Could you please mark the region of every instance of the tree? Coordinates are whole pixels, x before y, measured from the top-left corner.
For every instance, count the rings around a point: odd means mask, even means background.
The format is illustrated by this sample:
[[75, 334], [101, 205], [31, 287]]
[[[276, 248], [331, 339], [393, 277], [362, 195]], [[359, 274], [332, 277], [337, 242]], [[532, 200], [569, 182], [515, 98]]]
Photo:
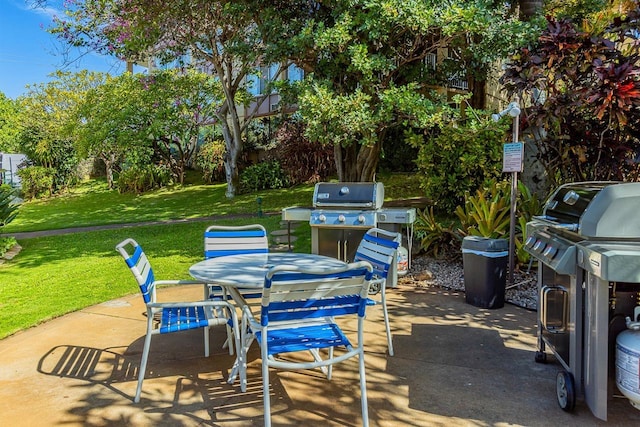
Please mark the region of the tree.
[[19, 104], [18, 102], [6, 97], [4, 93], [0, 92], [0, 152], [17, 153], [19, 150], [18, 142], [19, 124]]
[[[226, 145], [225, 165], [227, 181], [227, 197], [233, 197], [239, 184], [238, 161], [243, 149], [243, 134], [252, 117], [242, 118], [238, 107], [247, 104], [250, 99], [245, 89], [245, 77], [256, 68], [260, 61], [268, 59], [269, 55], [246, 3], [240, 2], [197, 0], [177, 0], [169, 2], [162, 0], [77, 0], [67, 8], [67, 19], [58, 21], [53, 31], [70, 44], [112, 54], [128, 61], [146, 61], [151, 58], [167, 62], [188, 63], [199, 66], [216, 77], [221, 84], [223, 103], [214, 111]], [[285, 63], [277, 74], [285, 68]]]
[[[318, 9], [308, 20], [306, 28], [293, 41], [307, 47], [305, 56], [296, 59], [297, 63], [311, 72], [300, 98], [300, 111], [308, 126], [308, 135], [311, 139], [335, 144], [335, 156], [339, 178], [345, 181], [373, 181], [382, 149], [382, 143], [391, 129], [407, 130], [422, 129], [447, 124], [446, 107], [450, 100], [434, 92], [436, 88], [446, 86], [451, 78], [463, 74], [476, 82], [476, 91], [483, 85], [488, 71], [498, 59], [526, 40], [533, 26], [517, 20], [503, 2], [480, 1], [412, 2], [398, 1], [339, 1], [319, 4]], [[435, 68], [434, 58], [443, 59]]]
[[113, 173], [125, 159], [130, 164], [144, 165], [152, 162], [153, 158], [160, 159], [171, 171], [177, 181], [183, 183], [185, 168], [191, 164], [203, 127], [212, 126], [212, 110], [219, 107], [222, 97], [219, 85], [209, 76], [203, 73], [192, 71], [181, 73], [176, 70], [166, 70], [147, 75], [126, 73], [114, 78], [110, 78], [102, 85], [89, 92], [79, 111], [78, 124], [78, 141], [82, 155], [94, 155], [103, 160], [106, 166], [108, 183], [111, 189], [114, 185]]
[[74, 134], [73, 130], [76, 124], [76, 111], [86, 92], [102, 82], [103, 75], [99, 73], [94, 73], [84, 70], [77, 73], [64, 72], [58, 71], [52, 75], [55, 79], [45, 84], [29, 85], [27, 94], [20, 99], [20, 150], [36, 165], [55, 170], [54, 189], [61, 188], [72, 183], [75, 178], [75, 172], [78, 161], [78, 157], [75, 148]]

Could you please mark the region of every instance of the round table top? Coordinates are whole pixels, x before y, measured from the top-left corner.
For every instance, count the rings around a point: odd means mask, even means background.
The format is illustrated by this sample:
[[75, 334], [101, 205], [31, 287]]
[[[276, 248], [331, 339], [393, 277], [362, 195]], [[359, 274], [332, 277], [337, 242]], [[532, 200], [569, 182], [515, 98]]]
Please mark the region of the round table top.
[[263, 253], [261, 254], [248, 254], [224, 256], [201, 261], [191, 266], [189, 272], [191, 276], [206, 283], [210, 283], [228, 286], [239, 286], [243, 288], [263, 288], [265, 276], [269, 269], [277, 265], [290, 265], [308, 269], [314, 269], [344, 267], [346, 263], [337, 259], [317, 254], [291, 253]]

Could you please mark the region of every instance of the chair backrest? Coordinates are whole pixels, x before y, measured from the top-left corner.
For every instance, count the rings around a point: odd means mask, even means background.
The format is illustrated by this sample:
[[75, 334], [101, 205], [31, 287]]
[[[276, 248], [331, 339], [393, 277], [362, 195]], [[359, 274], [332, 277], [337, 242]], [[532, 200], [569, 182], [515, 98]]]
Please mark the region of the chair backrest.
[[230, 255], [257, 253], [268, 253], [268, 239], [266, 230], [262, 225], [256, 224], [243, 226], [211, 226], [207, 228], [204, 234], [204, 253], [205, 259], [207, 259]]
[[267, 272], [262, 299], [261, 322], [262, 326], [267, 326], [270, 321], [296, 320], [353, 314], [364, 316], [369, 288], [369, 282], [372, 276], [372, 266], [366, 262], [350, 263], [345, 267], [317, 270], [302, 269], [296, 266], [282, 265], [274, 267]]
[[145, 303], [153, 302], [155, 299], [155, 291], [154, 287], [155, 277], [149, 261], [142, 248], [135, 240], [128, 238], [117, 245], [116, 249], [124, 259], [126, 264], [130, 269], [136, 280], [140, 288]]
[[402, 239], [402, 234], [376, 228], [372, 228], [366, 232], [357, 249], [354, 257], [354, 261], [368, 261], [373, 267], [374, 274], [379, 277], [386, 278], [388, 274], [398, 247], [399, 247]]

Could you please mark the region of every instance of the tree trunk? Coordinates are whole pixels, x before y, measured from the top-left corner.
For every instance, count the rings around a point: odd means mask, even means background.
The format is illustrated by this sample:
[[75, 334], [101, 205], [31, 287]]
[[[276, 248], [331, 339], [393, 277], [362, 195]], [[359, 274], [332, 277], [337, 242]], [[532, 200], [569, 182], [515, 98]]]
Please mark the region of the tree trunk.
[[474, 76], [469, 76], [468, 80], [469, 84], [469, 90], [471, 91], [472, 95], [470, 102], [471, 107], [475, 109], [486, 109], [486, 80], [477, 80], [472, 77]]
[[339, 182], [371, 182], [375, 179], [375, 175], [380, 156], [381, 148], [382, 144], [379, 139], [373, 146], [364, 146], [357, 144], [352, 144], [346, 148], [339, 145], [334, 145], [334, 155]]
[[232, 133], [232, 129], [226, 120], [221, 122], [222, 132], [226, 148], [224, 158], [225, 173], [227, 185], [227, 189], [225, 194], [228, 199], [234, 198], [239, 186], [239, 178], [238, 161], [241, 155], [243, 147], [243, 142], [241, 137], [241, 133], [239, 129], [239, 121], [237, 131]]
[[110, 159], [111, 155], [107, 154], [106, 155], [102, 155], [101, 157], [105, 165], [105, 173], [108, 186], [109, 191], [110, 190], [114, 189], [115, 185], [114, 186], [113, 170], [113, 166], [114, 162]]
[[519, 16], [521, 20], [526, 21], [533, 17], [534, 15], [542, 10], [543, 0], [519, 0], [520, 11]]

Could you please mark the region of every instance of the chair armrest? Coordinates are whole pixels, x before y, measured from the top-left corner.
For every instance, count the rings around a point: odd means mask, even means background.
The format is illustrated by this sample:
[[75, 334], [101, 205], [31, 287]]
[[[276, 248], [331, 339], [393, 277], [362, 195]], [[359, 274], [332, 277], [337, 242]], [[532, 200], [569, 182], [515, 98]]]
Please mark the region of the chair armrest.
[[207, 285], [207, 284], [201, 281], [189, 280], [158, 280], [154, 281], [155, 286], [156, 285]]
[[242, 306], [242, 318], [243, 330], [246, 326], [250, 326], [255, 329], [261, 327], [259, 319], [257, 319], [252, 311], [250, 306]]
[[210, 306], [219, 307], [223, 307], [233, 309], [233, 307], [230, 303], [226, 301], [216, 300], [205, 300], [201, 301], [179, 302], [162, 302], [148, 303], [146, 307], [155, 308], [168, 308], [191, 307]]

